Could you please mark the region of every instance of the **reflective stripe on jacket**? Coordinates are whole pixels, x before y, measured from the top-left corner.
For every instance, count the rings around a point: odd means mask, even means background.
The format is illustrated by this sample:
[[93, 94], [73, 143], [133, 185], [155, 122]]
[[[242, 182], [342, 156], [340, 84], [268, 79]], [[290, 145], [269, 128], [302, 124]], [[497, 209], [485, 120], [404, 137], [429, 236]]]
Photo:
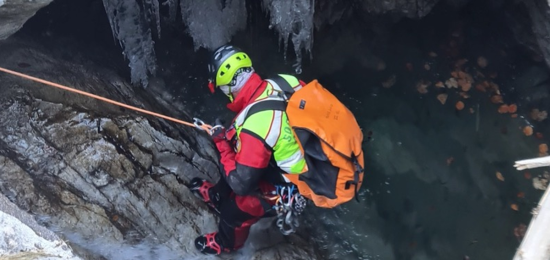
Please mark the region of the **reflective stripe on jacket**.
[[[289, 124], [286, 112], [282, 111], [272, 110], [261, 111], [246, 118], [248, 110], [256, 103], [267, 100], [284, 100], [277, 95], [280, 88], [274, 86], [274, 82], [268, 81], [266, 88], [255, 100], [241, 111], [234, 122], [234, 126], [237, 136], [236, 151], [238, 154], [240, 147], [239, 137], [243, 130], [247, 131], [264, 140], [265, 144], [271, 148], [273, 155], [278, 167], [284, 172], [292, 174], [301, 174], [305, 169], [306, 163], [302, 152]], [[281, 75], [287, 82], [297, 90], [301, 88], [300, 82], [296, 77], [288, 75]]]

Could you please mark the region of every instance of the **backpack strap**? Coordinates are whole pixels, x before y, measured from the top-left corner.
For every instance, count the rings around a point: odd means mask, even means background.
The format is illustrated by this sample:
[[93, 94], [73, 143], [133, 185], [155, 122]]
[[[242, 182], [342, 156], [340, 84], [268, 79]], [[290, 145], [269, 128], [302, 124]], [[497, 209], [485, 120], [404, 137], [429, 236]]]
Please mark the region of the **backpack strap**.
[[[262, 111], [271, 110], [285, 111], [287, 106], [287, 102], [283, 100], [268, 100], [264, 101], [260, 101], [251, 106], [248, 111], [246, 115], [244, 120], [245, 120], [254, 114]], [[272, 84], [274, 88], [280, 88], [284, 94], [284, 98], [287, 100], [292, 96], [295, 91], [291, 85], [281, 76], [277, 75], [277, 76], [271, 79], [267, 79], [268, 82]]]
[[354, 191], [355, 195], [353, 196], [356, 198], [357, 202], [360, 202], [358, 196], [358, 190], [359, 178], [359, 174], [363, 173], [365, 171], [364, 170], [359, 163], [356, 156], [352, 153], [351, 159], [356, 169], [355, 168], [354, 175], [354, 179], [353, 181], [349, 180], [345, 183], [345, 189], [349, 189], [351, 185], [354, 185], [355, 190]]
[[284, 98], [288, 100], [293, 95], [295, 91], [293, 87], [282, 77], [279, 75], [276, 76], [276, 77], [268, 79], [267, 81], [273, 84], [274, 82], [276, 86], [273, 87], [278, 87], [282, 90], [284, 94]]
[[261, 101], [254, 104], [250, 107], [246, 115], [244, 120], [248, 119], [251, 116], [256, 113], [263, 111], [270, 110], [285, 111], [288, 103], [282, 100], [267, 100], [265, 101]]

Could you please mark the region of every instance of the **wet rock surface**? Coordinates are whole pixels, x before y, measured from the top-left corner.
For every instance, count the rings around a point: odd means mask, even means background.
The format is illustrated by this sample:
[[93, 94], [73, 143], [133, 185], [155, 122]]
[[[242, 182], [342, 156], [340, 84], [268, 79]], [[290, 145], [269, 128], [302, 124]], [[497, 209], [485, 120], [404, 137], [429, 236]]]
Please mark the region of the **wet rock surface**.
[[[218, 178], [215, 149], [204, 134], [194, 129], [126, 111], [45, 86], [1, 73], [0, 78], [1, 86], [0, 113], [0, 192], [20, 208], [33, 216], [38, 223], [65, 239], [75, 252], [84, 259], [202, 259], [202, 255], [196, 251], [193, 242], [198, 235], [217, 230], [217, 219], [183, 184], [197, 176], [213, 180]], [[145, 96], [121, 79], [90, 64], [80, 65], [44, 54], [42, 49], [8, 40], [0, 48], [0, 66], [19, 69], [27, 73], [96, 93], [146, 109], [169, 110], [160, 106], [159, 97]], [[257, 259], [265, 259], [266, 254], [275, 257], [270, 259], [290, 259], [297, 253], [305, 259], [315, 259], [315, 253], [304, 242], [291, 244], [276, 236], [272, 239], [264, 236], [266, 242], [279, 244], [272, 248], [258, 242], [258, 247], [226, 256], [227, 259], [248, 258], [252, 255]], [[183, 112], [173, 111], [170, 115], [187, 119]]]
[[27, 20], [31, 17], [40, 9], [52, 2], [54, 0], [37, 0], [33, 1], [23, 0], [2, 0], [0, 3], [0, 40], [6, 39], [8, 37], [19, 30]]

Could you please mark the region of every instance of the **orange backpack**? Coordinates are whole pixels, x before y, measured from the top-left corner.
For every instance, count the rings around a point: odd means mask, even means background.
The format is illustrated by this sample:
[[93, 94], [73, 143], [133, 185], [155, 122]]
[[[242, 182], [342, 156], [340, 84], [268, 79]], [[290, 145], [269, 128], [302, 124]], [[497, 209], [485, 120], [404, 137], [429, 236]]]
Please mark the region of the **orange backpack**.
[[363, 134], [353, 114], [331, 93], [315, 80], [304, 86], [296, 92], [283, 77], [279, 76], [268, 81], [277, 89], [277, 85], [282, 91], [287, 102], [271, 100], [260, 102], [249, 110], [247, 117], [256, 112], [263, 110], [281, 110], [286, 111], [291, 126], [304, 154], [308, 170], [301, 174], [285, 174], [283, 175], [296, 185], [303, 196], [313, 201], [317, 207], [331, 208], [351, 200], [357, 193], [362, 184], [364, 172], [364, 161], [362, 148]]

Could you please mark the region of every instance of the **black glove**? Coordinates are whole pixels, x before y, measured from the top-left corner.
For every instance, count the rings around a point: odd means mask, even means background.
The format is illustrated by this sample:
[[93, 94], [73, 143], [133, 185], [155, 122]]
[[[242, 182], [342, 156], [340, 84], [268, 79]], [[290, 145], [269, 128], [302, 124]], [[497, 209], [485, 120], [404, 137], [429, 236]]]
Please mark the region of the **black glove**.
[[209, 133], [212, 137], [215, 143], [223, 140], [225, 140], [226, 129], [225, 128], [223, 125], [224, 122], [220, 119], [219, 118], [215, 120], [215, 122], [212, 128]]

